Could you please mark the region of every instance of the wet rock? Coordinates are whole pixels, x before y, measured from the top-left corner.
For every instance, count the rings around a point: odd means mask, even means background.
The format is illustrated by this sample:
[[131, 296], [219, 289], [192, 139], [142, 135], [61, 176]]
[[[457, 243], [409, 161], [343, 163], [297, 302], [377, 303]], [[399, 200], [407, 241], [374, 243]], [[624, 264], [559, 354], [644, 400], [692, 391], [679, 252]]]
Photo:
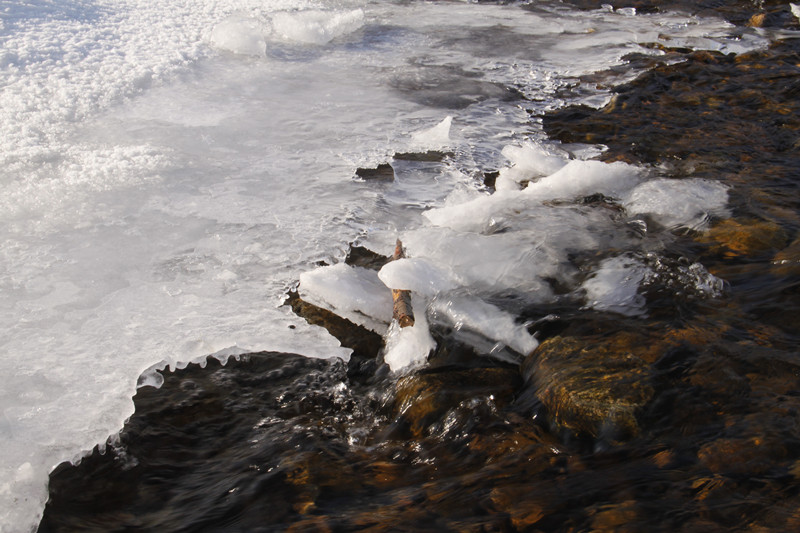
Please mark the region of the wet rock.
[[432, 373], [419, 373], [404, 377], [397, 382], [394, 409], [395, 416], [408, 426], [412, 434], [417, 438], [423, 437], [432, 425], [443, 417], [451, 409], [458, 407], [460, 403], [477, 397], [490, 397], [495, 405], [502, 406], [511, 402], [521, 382], [519, 374], [514, 370], [503, 368], [473, 368], [475, 369], [454, 370]]
[[605, 506], [597, 511], [593, 517], [591, 523], [593, 530], [598, 533], [603, 532], [613, 532], [622, 533], [629, 532], [633, 533], [639, 530], [641, 524], [637, 523], [640, 518], [635, 501], [630, 500], [621, 503]]
[[670, 450], [663, 450], [653, 455], [652, 459], [654, 463], [660, 468], [668, 468], [674, 463], [676, 459], [674, 451]]
[[739, 373], [731, 361], [712, 352], [706, 352], [699, 357], [688, 374], [687, 379], [692, 386], [701, 387], [708, 392], [714, 403], [721, 403], [732, 397], [739, 397], [749, 392], [749, 384], [746, 378]]
[[499, 176], [499, 171], [489, 171], [483, 173], [483, 182], [486, 187], [494, 191], [496, 181]]
[[786, 245], [787, 237], [785, 231], [778, 225], [772, 222], [764, 221], [726, 219], [715, 225], [700, 238], [701, 242], [712, 243], [712, 251], [720, 254], [727, 258], [743, 257], [753, 257], [780, 249]]
[[[570, 106], [545, 114], [543, 124], [548, 134], [564, 142], [602, 143], [610, 148], [602, 157], [608, 160], [622, 159], [648, 163], [665, 163], [674, 167], [676, 174], [690, 174], [719, 179], [720, 174], [746, 172], [751, 187], [754, 180], [770, 181], [790, 173], [792, 165], [782, 159], [790, 156], [798, 136], [800, 103], [792, 96], [794, 89], [790, 81], [797, 78], [794, 44], [777, 44], [772, 50], [735, 56], [704, 52], [694, 52], [687, 55], [682, 63], [661, 65], [614, 89], [616, 95], [604, 109], [596, 110], [583, 106]], [[778, 166], [778, 172], [765, 170]]]
[[328, 518], [324, 516], [313, 516], [305, 519], [299, 520], [289, 525], [285, 530], [288, 533], [331, 533], [334, 531]]
[[424, 152], [411, 152], [395, 153], [393, 157], [396, 160], [401, 161], [424, 162], [442, 162], [445, 158], [454, 156], [453, 152], [433, 150], [429, 150]]
[[507, 513], [510, 517], [514, 527], [520, 531], [528, 530], [548, 514], [552, 509], [551, 503], [545, 499], [536, 497], [528, 486], [515, 487], [495, 487], [490, 494], [490, 499], [495, 509], [500, 512]]
[[389, 163], [383, 163], [374, 168], [358, 168], [356, 171], [356, 176], [362, 179], [370, 181], [394, 181], [394, 168]]
[[637, 14], [644, 14], [662, 12], [670, 12], [678, 10], [699, 16], [720, 16], [735, 24], [742, 26], [779, 28], [797, 28], [797, 20], [792, 16], [788, 3], [778, 0], [764, 0], [756, 2], [752, 0], [703, 0], [699, 1], [685, 0], [674, 0], [667, 2], [656, 0], [626, 0], [618, 1], [596, 0], [566, 0], [570, 4], [575, 5], [583, 9], [601, 9], [605, 4], [615, 9], [635, 7]]
[[539, 347], [525, 362], [526, 372], [539, 398], [546, 407], [553, 426], [570, 432], [615, 440], [629, 438], [640, 432], [636, 416], [638, 410], [652, 398], [654, 391], [650, 383], [650, 365], [633, 352], [618, 349], [619, 339], [590, 337], [577, 338], [556, 336], [542, 343]]
[[775, 276], [796, 276], [800, 275], [800, 239], [797, 239], [787, 247], [777, 253], [773, 258], [770, 270]]
[[345, 347], [353, 350], [353, 355], [362, 358], [374, 359], [383, 346], [383, 338], [376, 333], [324, 309], [304, 301], [300, 298], [297, 292], [293, 291], [288, 296], [285, 304], [290, 305], [294, 313], [313, 325], [317, 325], [323, 327]]
[[467, 446], [472, 452], [483, 455], [489, 463], [524, 452], [534, 453], [541, 447], [551, 450], [558, 448], [558, 444], [552, 436], [543, 434], [534, 426], [522, 424], [513, 424], [505, 431], [486, 434], [478, 433], [472, 437]]
[[697, 454], [698, 458], [703, 465], [716, 474], [753, 476], [763, 474], [776, 466], [776, 462], [786, 457], [787, 451], [781, 442], [768, 436], [751, 436], [749, 437], [724, 437], [702, 445]]
[[406, 469], [404, 465], [395, 462], [384, 460], [379, 460], [368, 464], [364, 467], [363, 471], [369, 485], [382, 489], [398, 487], [404, 485], [407, 481], [404, 476]]
[[391, 258], [377, 253], [364, 247], [351, 244], [348, 251], [345, 261], [347, 265], [371, 269], [377, 271], [392, 259]]

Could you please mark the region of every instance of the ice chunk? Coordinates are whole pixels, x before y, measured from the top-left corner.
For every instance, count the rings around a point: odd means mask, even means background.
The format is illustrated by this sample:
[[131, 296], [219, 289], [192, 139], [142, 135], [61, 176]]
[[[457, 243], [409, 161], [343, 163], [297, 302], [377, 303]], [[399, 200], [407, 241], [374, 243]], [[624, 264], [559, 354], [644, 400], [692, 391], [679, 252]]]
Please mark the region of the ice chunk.
[[385, 285], [392, 289], [408, 290], [431, 297], [441, 291], [451, 290], [459, 284], [452, 273], [424, 258], [404, 258], [387, 263], [377, 275]]
[[384, 360], [389, 366], [392, 372], [397, 372], [409, 369], [424, 364], [430, 352], [436, 348], [436, 343], [430, 333], [427, 319], [425, 315], [425, 305], [420, 305], [412, 300], [412, 306], [417, 308], [415, 315], [415, 326], [401, 328], [397, 321], [392, 321], [389, 329], [384, 338], [386, 348], [384, 354]]
[[452, 231], [444, 228], [422, 228], [403, 235], [403, 241], [409, 254], [414, 257], [425, 258], [447, 272], [452, 272], [452, 283], [477, 290], [502, 291], [511, 289], [528, 293], [532, 297], [547, 299], [553, 295], [548, 285], [542, 280], [542, 276], [558, 276], [561, 265], [560, 251], [536, 243], [530, 232], [513, 232], [491, 235], [480, 235]]
[[463, 231], [481, 232], [503, 219], [507, 214], [531, 209], [549, 200], [573, 200], [596, 193], [618, 198], [622, 197], [641, 181], [643, 172], [640, 168], [620, 162], [609, 164], [597, 161], [570, 161], [558, 171], [530, 184], [523, 191], [499, 190], [493, 194], [476, 198], [459, 205], [449, 205], [427, 211], [423, 214], [433, 225], [444, 226]]
[[524, 325], [517, 323], [512, 315], [486, 302], [474, 298], [462, 297], [451, 297], [451, 298], [435, 300], [432, 305], [432, 309], [438, 316], [446, 319], [457, 329], [465, 328], [476, 332], [490, 339], [501, 342], [521, 354], [526, 355], [536, 349], [538, 342], [527, 330]]
[[300, 274], [299, 294], [303, 300], [332, 311], [354, 322], [381, 334], [385, 332], [387, 324], [391, 321], [393, 304], [390, 291], [379, 279], [375, 271], [359, 267], [352, 267], [343, 263], [327, 266]]
[[645, 306], [645, 298], [637, 292], [648, 271], [647, 267], [637, 259], [625, 256], [618, 256], [604, 260], [591, 278], [584, 282], [583, 287], [586, 293], [588, 307], [605, 311], [610, 311], [628, 316], [636, 316], [644, 314]]
[[642, 172], [640, 168], [622, 162], [606, 163], [598, 161], [575, 161], [570, 162], [558, 171], [531, 184], [524, 190], [524, 194], [540, 200], [554, 200], [558, 199], [567, 200], [598, 193], [612, 197], [620, 197], [641, 181]]
[[286, 12], [280, 12], [273, 15], [272, 20], [274, 30], [285, 39], [307, 44], [323, 45], [340, 36], [353, 32], [362, 26], [364, 22], [364, 13], [362, 8], [346, 11], [310, 10]]
[[706, 225], [709, 215], [727, 216], [726, 206], [728, 199], [728, 191], [726, 186], [719, 182], [703, 179], [656, 179], [641, 184], [627, 194], [623, 200], [623, 205], [630, 215], [645, 214], [652, 216], [659, 223], [669, 228], [682, 227], [701, 229]]
[[219, 49], [229, 51], [236, 54], [261, 57], [266, 56], [266, 43], [261, 29], [256, 21], [241, 17], [232, 17], [214, 26], [210, 36], [211, 45]]
[[452, 121], [452, 116], [448, 116], [435, 126], [412, 134], [412, 146], [416, 149], [433, 150], [446, 148], [451, 145], [450, 132]]
[[797, 18], [800, 19], [800, 5], [792, 3], [789, 3], [792, 14]]
[[502, 153], [511, 162], [513, 166], [501, 169], [498, 179], [500, 186], [495, 188], [502, 189], [503, 183], [509, 180], [517, 183], [552, 174], [556, 172], [566, 165], [568, 161], [565, 153], [563, 158], [552, 154], [538, 144], [527, 142], [519, 146], [509, 145], [503, 148]]

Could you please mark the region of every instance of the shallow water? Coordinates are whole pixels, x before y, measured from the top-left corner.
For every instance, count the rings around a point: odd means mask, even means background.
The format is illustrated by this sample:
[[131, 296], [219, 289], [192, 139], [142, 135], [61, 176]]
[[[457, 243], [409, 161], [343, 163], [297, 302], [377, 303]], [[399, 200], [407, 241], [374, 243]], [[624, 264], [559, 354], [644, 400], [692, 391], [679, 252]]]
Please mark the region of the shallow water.
[[[400, 520], [413, 528], [564, 529], [643, 521], [666, 494], [675, 504], [656, 509], [667, 525], [679, 524], [683, 506], [697, 525], [791, 524], [775, 495], [792, 496], [796, 441], [790, 425], [793, 377], [795, 265], [791, 175], [750, 190], [748, 177], [716, 174], [701, 164], [671, 167], [659, 159], [626, 159], [608, 138], [573, 139], [567, 146], [545, 140], [540, 115], [571, 103], [606, 104], [609, 85], [633, 78], [648, 58], [620, 68], [629, 52], [676, 62], [691, 48], [739, 53], [763, 48], [778, 35], [678, 13], [636, 15], [629, 10], [579, 12], [560, 4], [514, 5], [351, 3], [212, 2], [182, 9], [167, 1], [12, 5], [2, 16], [3, 122], [2, 339], [2, 530], [33, 529], [43, 509], [47, 473], [58, 463], [77, 459], [111, 436], [109, 451], [57, 469], [43, 529], [116, 529], [145, 524], [154, 529], [279, 529], [286, 525], [350, 529]], [[381, 286], [413, 282], [420, 326], [386, 359], [399, 374], [358, 355], [346, 364], [277, 354], [216, 368], [232, 354], [266, 350], [345, 360], [350, 352], [324, 331], [295, 316], [282, 302], [300, 279], [299, 295], [384, 333], [387, 327]], [[562, 404], [550, 375], [567, 375], [575, 389], [607, 380], [631, 393], [622, 403], [600, 403], [606, 422], [589, 421]], [[410, 259], [378, 274], [339, 267], [353, 241], [388, 255], [400, 236]], [[572, 338], [606, 347], [595, 360], [576, 348], [572, 355], [603, 379], [555, 367], [546, 354], [574, 346]], [[134, 409], [135, 384], [158, 384], [158, 370], [210, 357], [208, 370], [192, 367], [166, 376], [162, 389], [140, 388], [129, 427], [115, 436]], [[740, 468], [719, 457], [749, 447], [753, 438], [765, 446]], [[393, 181], [359, 180], [357, 171], [389, 162]], [[637, 361], [626, 373], [608, 370], [621, 350]], [[409, 364], [430, 368], [430, 377], [397, 381]], [[355, 285], [332, 281], [320, 263], [335, 264]], [[609, 144], [605, 158], [623, 157], [617, 165], [582, 161], [602, 153], [596, 142]], [[729, 244], [741, 226], [760, 246]], [[432, 412], [401, 398], [407, 396], [432, 397]], [[520, 361], [537, 342], [542, 356]], [[401, 155], [440, 150], [444, 158]], [[530, 478], [543, 496], [528, 500]], [[676, 481], [664, 490], [634, 488]], [[233, 379], [242, 397], [228, 397]], [[794, 168], [786, 152], [778, 167]], [[423, 365], [431, 342], [436, 353]], [[729, 116], [735, 126], [749, 117]]]

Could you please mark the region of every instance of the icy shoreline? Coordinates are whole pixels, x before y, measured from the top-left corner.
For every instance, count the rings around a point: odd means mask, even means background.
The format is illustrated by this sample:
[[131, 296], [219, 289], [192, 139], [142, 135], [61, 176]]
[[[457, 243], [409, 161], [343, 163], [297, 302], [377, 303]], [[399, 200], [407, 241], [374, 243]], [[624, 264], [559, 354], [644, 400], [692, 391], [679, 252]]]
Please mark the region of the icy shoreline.
[[[280, 305], [290, 284], [319, 262], [342, 258], [346, 244], [362, 237], [378, 248], [402, 231], [422, 228], [421, 213], [477, 196], [475, 170], [507, 165], [502, 146], [521, 146], [528, 129], [528, 110], [499, 88], [514, 87], [536, 98], [524, 105], [558, 106], [555, 91], [582, 73], [617, 64], [628, 51], [640, 50], [638, 43], [672, 31], [672, 43], [737, 51], [765, 44], [755, 33], [729, 38], [728, 24], [682, 16], [630, 17], [627, 12], [596, 11], [580, 14], [552, 5], [526, 12], [517, 6], [348, 4], [207, 2], [200, 6], [132, 1], [56, 4], [39, 1], [5, 11], [2, 21], [3, 129], [2, 262], [2, 384], [0, 520], [4, 532], [33, 528], [42, 509], [48, 471], [63, 460], [74, 460], [117, 431], [131, 412], [137, 376], [156, 363], [177, 367], [206, 356], [269, 349], [313, 356], [348, 356], [324, 331], [305, 325]], [[351, 178], [355, 168], [383, 161], [390, 153], [415, 150], [415, 133], [427, 130], [452, 114], [456, 164], [434, 173], [401, 172], [396, 187], [379, 192]], [[277, 27], [301, 29], [302, 44], [279, 38]], [[341, 14], [340, 25], [332, 28], [320, 23], [319, 10]], [[515, 37], [497, 44], [498, 27]]]

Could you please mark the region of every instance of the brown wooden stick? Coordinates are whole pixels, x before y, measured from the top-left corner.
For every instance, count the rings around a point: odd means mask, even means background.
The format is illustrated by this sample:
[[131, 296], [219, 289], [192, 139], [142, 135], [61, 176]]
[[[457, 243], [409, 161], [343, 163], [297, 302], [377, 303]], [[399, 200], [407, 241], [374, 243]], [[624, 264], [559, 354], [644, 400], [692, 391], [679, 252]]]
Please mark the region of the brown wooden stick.
[[[414, 326], [415, 320], [411, 303], [411, 298], [410, 291], [406, 290], [400, 290], [392, 289], [393, 307], [393, 319], [397, 320], [401, 328], [402, 327]], [[405, 257], [401, 241], [398, 238], [392, 260], [396, 260]]]

